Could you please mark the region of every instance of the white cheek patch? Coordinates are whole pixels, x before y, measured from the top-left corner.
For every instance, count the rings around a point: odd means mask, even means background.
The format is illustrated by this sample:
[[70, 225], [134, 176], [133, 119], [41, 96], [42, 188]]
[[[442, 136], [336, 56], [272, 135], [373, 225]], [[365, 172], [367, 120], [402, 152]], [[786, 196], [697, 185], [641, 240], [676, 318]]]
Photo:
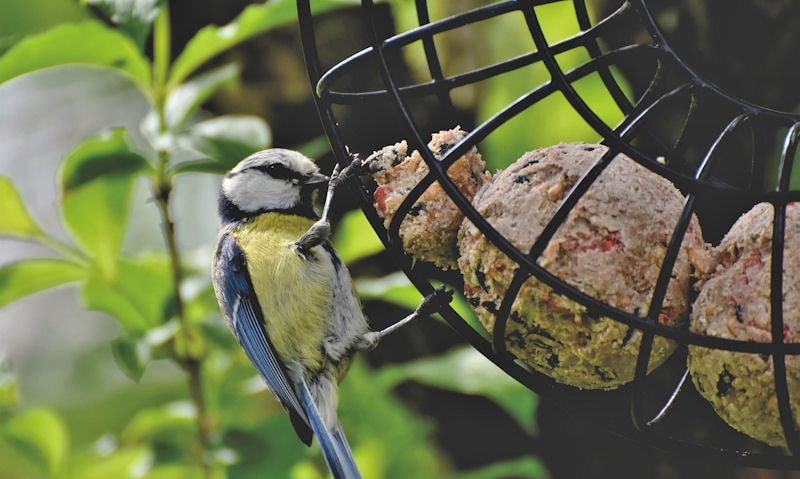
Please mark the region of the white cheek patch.
[[243, 173], [224, 179], [222, 185], [224, 194], [242, 211], [251, 213], [262, 210], [287, 209], [296, 205], [300, 200], [300, 191], [297, 185], [281, 180], [274, 179], [265, 175], [253, 173]]

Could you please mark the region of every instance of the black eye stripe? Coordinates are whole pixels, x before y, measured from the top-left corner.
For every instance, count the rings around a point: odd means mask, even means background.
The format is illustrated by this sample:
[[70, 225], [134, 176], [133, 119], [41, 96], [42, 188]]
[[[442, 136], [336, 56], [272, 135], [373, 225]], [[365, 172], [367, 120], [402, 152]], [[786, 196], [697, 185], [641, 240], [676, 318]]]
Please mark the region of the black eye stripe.
[[265, 166], [263, 170], [265, 172], [274, 178], [279, 179], [287, 179], [291, 177], [293, 172], [284, 165], [280, 163], [272, 163]]
[[286, 180], [301, 180], [304, 178], [302, 174], [292, 170], [285, 165], [277, 162], [264, 165], [260, 165], [252, 168], [273, 177], [271, 178]]

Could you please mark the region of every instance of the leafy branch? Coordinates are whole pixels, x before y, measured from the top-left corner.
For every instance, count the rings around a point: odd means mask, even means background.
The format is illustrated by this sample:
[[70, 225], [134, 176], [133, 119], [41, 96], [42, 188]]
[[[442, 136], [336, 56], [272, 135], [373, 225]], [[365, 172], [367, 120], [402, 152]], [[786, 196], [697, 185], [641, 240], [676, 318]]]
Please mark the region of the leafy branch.
[[[176, 364], [180, 383], [170, 394], [134, 386], [102, 405], [86, 403], [65, 421], [53, 408], [20, 408], [18, 385], [0, 356], [0, 474], [4, 477], [101, 478], [112, 477], [185, 478], [257, 477], [320, 477], [325, 468], [320, 458], [297, 446], [287, 417], [275, 402], [270, 402], [252, 368], [221, 321], [207, 272], [182, 248], [175, 229], [182, 219], [174, 213], [175, 181], [180, 175], [222, 173], [245, 156], [270, 145], [270, 130], [262, 118], [245, 115], [208, 116], [200, 108], [220, 89], [237, 85], [239, 65], [210, 66], [209, 61], [245, 40], [295, 19], [295, 0], [276, 0], [248, 6], [229, 25], [202, 27], [174, 59], [170, 58], [171, 20], [166, 0], [80, 0], [105, 16], [61, 25], [23, 39], [0, 55], [0, 87], [9, 80], [24, 81], [26, 74], [69, 64], [87, 66], [124, 77], [133, 84], [150, 107], [140, 126], [147, 144], [134, 147], [125, 128], [109, 128], [82, 140], [64, 159], [56, 173], [60, 219], [69, 239], [63, 241], [38, 224], [10, 179], [0, 175], [0, 237], [37, 243], [51, 250], [53, 257], [18, 260], [0, 266], [0, 307], [55, 286], [74, 285], [85, 309], [104, 312], [118, 323], [122, 334], [109, 345], [117, 367], [138, 384], [154, 359]], [[430, 438], [431, 426], [401, 405], [391, 390], [407, 379], [463, 393], [487, 395], [532, 431], [532, 402], [515, 384], [500, 380], [470, 353], [463, 352], [375, 372], [358, 360], [342, 387], [342, 413], [358, 419], [353, 425], [355, 453], [370, 477], [444, 477], [451, 471]], [[146, 183], [161, 223], [163, 246], [156, 251], [134, 254], [123, 249], [136, 184]], [[336, 247], [346, 262], [356, 262], [383, 249], [361, 214], [349, 215], [339, 224]], [[421, 298], [416, 289], [392, 276], [358, 283], [364, 296], [413, 308]], [[111, 408], [125, 417], [88, 445], [75, 439], [75, 417], [93, 417]], [[544, 477], [539, 463], [525, 460], [496, 465], [465, 477]], [[314, 13], [336, 8], [353, 0], [314, 0]], [[458, 375], [471, 381], [460, 381], [451, 374], [454, 367], [473, 368]], [[143, 53], [147, 38], [152, 38], [152, 60]], [[17, 462], [29, 464], [8, 472]], [[381, 429], [382, 439], [376, 442], [375, 431]]]
[[[37, 242], [52, 249], [60, 259], [25, 259], [0, 268], [0, 281], [7, 285], [0, 294], [0, 306], [45, 289], [68, 283], [78, 283], [86, 308], [107, 312], [121, 324], [124, 334], [112, 343], [113, 356], [123, 371], [138, 382], [151, 358], [168, 356], [185, 371], [194, 412], [197, 446], [192, 463], [200, 465], [204, 478], [218, 477], [218, 465], [214, 463], [215, 423], [209, 410], [203, 373], [207, 351], [199, 328], [203, 319], [213, 313], [213, 305], [189, 313], [183, 293], [187, 269], [178, 244], [171, 202], [175, 175], [191, 172], [223, 172], [245, 155], [268, 146], [270, 137], [266, 123], [260, 118], [240, 115], [201, 121], [197, 111], [218, 89], [235, 84], [239, 69], [230, 65], [195, 74], [208, 60], [249, 38], [292, 20], [293, 2], [285, 0], [250, 6], [229, 25], [205, 27], [172, 64], [170, 57], [171, 27], [167, 1], [144, 0], [131, 9], [130, 2], [107, 0], [87, 1], [119, 27], [111, 29], [98, 20], [61, 25], [43, 33], [25, 38], [0, 57], [0, 83], [45, 68], [76, 63], [110, 70], [129, 78], [151, 105], [151, 111], [141, 122], [150, 147], [141, 152], [131, 147], [124, 129], [114, 128], [82, 141], [67, 157], [58, 172], [62, 221], [74, 244], [62, 242], [43, 230], [29, 214], [9, 178], [0, 177], [0, 235]], [[155, 206], [160, 214], [166, 254], [134, 258], [122, 251], [133, 186], [140, 177], [149, 181]], [[174, 162], [176, 152], [189, 152], [202, 167], [188, 167]], [[153, 61], [144, 56], [144, 39], [152, 28]]]

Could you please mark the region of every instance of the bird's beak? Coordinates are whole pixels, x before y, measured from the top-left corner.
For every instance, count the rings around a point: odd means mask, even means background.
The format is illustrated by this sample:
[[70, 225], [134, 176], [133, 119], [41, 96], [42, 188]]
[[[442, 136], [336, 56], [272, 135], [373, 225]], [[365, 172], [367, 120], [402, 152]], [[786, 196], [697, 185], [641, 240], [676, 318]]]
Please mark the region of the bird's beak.
[[323, 174], [319, 173], [314, 173], [309, 176], [303, 180], [303, 186], [312, 187], [316, 185], [326, 183], [329, 181], [329, 177]]

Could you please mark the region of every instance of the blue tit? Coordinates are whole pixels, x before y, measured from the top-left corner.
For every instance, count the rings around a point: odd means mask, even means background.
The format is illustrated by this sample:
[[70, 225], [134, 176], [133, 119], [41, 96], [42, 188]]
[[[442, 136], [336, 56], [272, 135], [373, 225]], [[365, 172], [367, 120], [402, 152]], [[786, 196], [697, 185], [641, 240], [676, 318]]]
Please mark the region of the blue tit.
[[413, 314], [383, 331], [371, 331], [353, 288], [348, 271], [327, 240], [330, 230], [327, 214], [335, 188], [357, 169], [357, 160], [340, 173], [337, 166], [330, 180], [321, 220], [316, 218], [311, 193], [329, 180], [310, 159], [295, 151], [280, 149], [271, 149], [256, 153], [243, 160], [223, 177], [219, 202], [221, 228], [212, 267], [214, 288], [226, 323], [269, 388], [287, 411], [299, 438], [308, 445], [315, 436], [334, 478], [361, 478], [337, 416], [338, 384], [346, 372], [356, 351], [372, 348], [382, 336], [419, 316], [432, 312], [444, 293], [441, 288], [427, 297]]

